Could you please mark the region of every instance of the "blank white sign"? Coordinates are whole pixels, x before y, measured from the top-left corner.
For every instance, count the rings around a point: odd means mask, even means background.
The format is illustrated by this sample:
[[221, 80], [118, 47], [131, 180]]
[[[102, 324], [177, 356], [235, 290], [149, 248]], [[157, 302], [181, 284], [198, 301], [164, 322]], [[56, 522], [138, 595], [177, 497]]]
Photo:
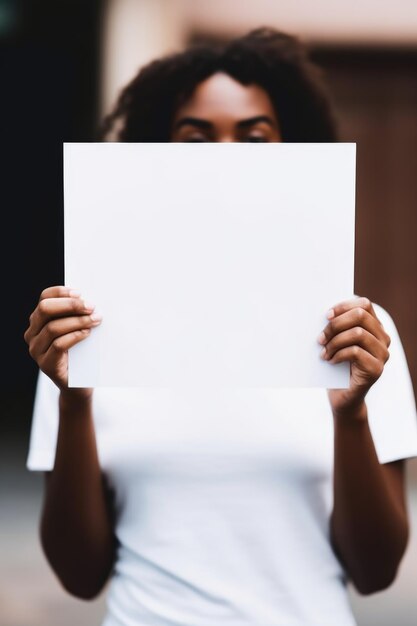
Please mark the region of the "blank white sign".
[[65, 248], [65, 284], [79, 290], [103, 316], [102, 325], [69, 351], [69, 385], [73, 387], [122, 386], [151, 387], [348, 387], [349, 365], [332, 365], [321, 360], [317, 337], [326, 323], [326, 312], [332, 305], [353, 296], [355, 176], [355, 143], [310, 144], [166, 143], [161, 144], [117, 143], [66, 143], [64, 151]]

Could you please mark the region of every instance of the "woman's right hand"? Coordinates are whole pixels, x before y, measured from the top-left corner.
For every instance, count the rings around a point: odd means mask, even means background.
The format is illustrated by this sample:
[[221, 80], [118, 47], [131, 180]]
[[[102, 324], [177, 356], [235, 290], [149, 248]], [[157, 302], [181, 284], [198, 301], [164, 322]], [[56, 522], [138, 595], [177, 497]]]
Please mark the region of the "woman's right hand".
[[81, 298], [79, 293], [65, 286], [53, 286], [42, 291], [38, 304], [31, 315], [29, 326], [24, 334], [24, 338], [29, 347], [29, 352], [40, 368], [59, 388], [62, 392], [84, 397], [92, 397], [92, 388], [68, 388], [68, 349], [88, 337], [92, 329], [100, 324], [102, 317], [94, 313], [94, 306]]

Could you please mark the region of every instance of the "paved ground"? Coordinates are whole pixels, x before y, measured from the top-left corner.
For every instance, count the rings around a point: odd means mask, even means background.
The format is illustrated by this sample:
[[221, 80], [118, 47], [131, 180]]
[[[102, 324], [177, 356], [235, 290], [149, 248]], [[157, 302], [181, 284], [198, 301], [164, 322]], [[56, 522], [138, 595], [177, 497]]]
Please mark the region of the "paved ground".
[[[3, 441], [0, 451], [0, 626], [99, 626], [105, 611], [105, 597], [93, 602], [85, 602], [74, 599], [63, 591], [49, 569], [40, 550], [37, 534], [37, 528], [42, 489], [42, 476], [25, 470], [25, 448], [7, 447]], [[407, 555], [402, 564], [400, 574], [396, 582], [388, 591], [365, 598], [352, 594], [352, 600], [359, 626], [416, 626], [417, 618], [417, 485], [415, 480], [410, 490], [409, 501], [413, 532]], [[417, 460], [410, 463], [412, 475], [417, 474]]]

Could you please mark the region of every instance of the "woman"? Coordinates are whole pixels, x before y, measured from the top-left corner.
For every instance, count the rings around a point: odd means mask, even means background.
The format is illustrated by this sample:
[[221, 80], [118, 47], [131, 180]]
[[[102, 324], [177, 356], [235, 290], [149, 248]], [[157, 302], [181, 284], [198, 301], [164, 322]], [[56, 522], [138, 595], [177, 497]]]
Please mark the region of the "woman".
[[[46, 471], [45, 498], [41, 524], [42, 549], [65, 589], [79, 598], [94, 598], [111, 577], [105, 626], [162, 625], [331, 625], [347, 626], [355, 623], [347, 601], [346, 584], [349, 579], [365, 595], [388, 587], [394, 579], [408, 540], [408, 524], [404, 485], [404, 459], [417, 454], [417, 433], [413, 395], [405, 358], [393, 321], [385, 311], [364, 297], [333, 304], [319, 340], [324, 360], [351, 363], [350, 388], [345, 390], [231, 390], [215, 397], [169, 389], [79, 389], [67, 387], [67, 350], [88, 336], [101, 321], [91, 305], [68, 287], [49, 287], [42, 292], [25, 335], [30, 353], [41, 369], [35, 405], [28, 468]], [[103, 123], [103, 139], [119, 127], [116, 137], [119, 141], [324, 142], [337, 140], [328, 100], [317, 71], [296, 38], [262, 28], [226, 45], [199, 47], [150, 63], [122, 92], [114, 112]]]

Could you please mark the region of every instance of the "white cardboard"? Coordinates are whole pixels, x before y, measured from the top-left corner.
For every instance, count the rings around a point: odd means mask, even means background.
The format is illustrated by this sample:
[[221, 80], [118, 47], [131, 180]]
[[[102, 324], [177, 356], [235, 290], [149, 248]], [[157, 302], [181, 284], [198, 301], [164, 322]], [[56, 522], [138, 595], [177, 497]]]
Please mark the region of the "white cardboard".
[[104, 321], [91, 335], [69, 351], [69, 386], [191, 387], [348, 387], [349, 365], [322, 362], [317, 337], [326, 323], [326, 312], [332, 305], [353, 296], [354, 265], [355, 143], [309, 144], [165, 143], [161, 144], [117, 143], [66, 143], [64, 151], [65, 248], [65, 284], [81, 291], [84, 298], [95, 303]]

